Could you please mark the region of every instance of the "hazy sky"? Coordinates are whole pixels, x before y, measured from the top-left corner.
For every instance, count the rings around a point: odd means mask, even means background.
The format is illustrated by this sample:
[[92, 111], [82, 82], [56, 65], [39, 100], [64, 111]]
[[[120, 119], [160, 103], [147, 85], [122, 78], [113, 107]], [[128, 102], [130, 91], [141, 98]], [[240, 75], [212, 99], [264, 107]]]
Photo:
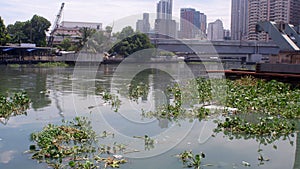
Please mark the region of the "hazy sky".
[[[69, 21], [75, 21], [98, 22], [103, 23], [104, 26], [114, 23], [119, 23], [122, 25], [126, 24], [126, 20], [132, 20], [132, 24], [137, 20], [135, 19], [141, 18], [143, 12], [153, 13], [153, 17], [155, 16], [156, 8], [156, 3], [160, 0], [63, 0], [30, 0], [32, 1], [24, 0], [4, 0], [0, 2], [0, 14], [6, 25], [14, 23], [17, 21], [25, 21], [30, 19], [35, 14], [45, 17], [53, 24], [62, 2], [66, 2], [64, 7], [62, 20]], [[231, 0], [173, 0], [173, 16], [179, 18], [180, 8], [187, 7], [191, 7], [206, 14], [208, 18], [208, 22], [212, 22], [217, 19], [221, 19], [226, 29], [230, 29], [230, 22]], [[127, 16], [127, 19], [121, 19]]]

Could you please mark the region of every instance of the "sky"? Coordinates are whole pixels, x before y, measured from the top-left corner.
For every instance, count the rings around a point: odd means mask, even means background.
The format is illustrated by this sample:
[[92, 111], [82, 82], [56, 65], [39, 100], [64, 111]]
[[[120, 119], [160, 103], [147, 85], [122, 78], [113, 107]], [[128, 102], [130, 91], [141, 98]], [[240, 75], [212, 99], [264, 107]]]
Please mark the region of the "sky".
[[[103, 23], [103, 27], [109, 25], [124, 26], [134, 26], [136, 20], [142, 18], [142, 13], [147, 12], [154, 17], [149, 19], [154, 21], [156, 9], [156, 5], [159, 0], [30, 0], [32, 1], [24, 0], [4, 0], [0, 2], [0, 15], [4, 21], [5, 25], [12, 24], [18, 21], [23, 21], [30, 20], [34, 14], [45, 17], [47, 19], [53, 24], [63, 1], [65, 4], [61, 21], [73, 21], [92, 22]], [[225, 29], [230, 29], [231, 0], [173, 0], [173, 19], [178, 19], [180, 14], [180, 8], [184, 8], [189, 7], [194, 8], [207, 15], [208, 23], [220, 18], [223, 22]], [[153, 21], [151, 26], [153, 28]]]

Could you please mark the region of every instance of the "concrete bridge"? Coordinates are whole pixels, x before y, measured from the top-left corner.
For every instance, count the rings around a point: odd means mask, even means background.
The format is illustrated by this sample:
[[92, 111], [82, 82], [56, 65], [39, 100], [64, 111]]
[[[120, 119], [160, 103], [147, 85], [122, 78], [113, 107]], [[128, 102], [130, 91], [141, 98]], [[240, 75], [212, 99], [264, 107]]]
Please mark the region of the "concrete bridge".
[[163, 39], [151, 39], [151, 41], [157, 48], [186, 55], [185, 57], [193, 57], [195, 58], [200, 56], [204, 58], [209, 57], [231, 58], [241, 59], [242, 58], [246, 59], [246, 61], [251, 62], [256, 62], [263, 58], [266, 58], [272, 55], [278, 55], [279, 51], [278, 46], [272, 43], [262, 42], [257, 42], [251, 41], [247, 42], [243, 41], [218, 41], [196, 40], [185, 40]]

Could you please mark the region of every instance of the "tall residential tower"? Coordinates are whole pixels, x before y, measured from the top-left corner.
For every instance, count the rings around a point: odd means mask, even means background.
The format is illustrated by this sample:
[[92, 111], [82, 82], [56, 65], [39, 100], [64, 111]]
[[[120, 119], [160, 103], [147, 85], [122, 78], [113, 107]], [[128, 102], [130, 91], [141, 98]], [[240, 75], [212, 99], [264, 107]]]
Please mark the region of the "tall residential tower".
[[136, 24], [136, 31], [138, 31], [142, 33], [149, 33], [150, 29], [149, 17], [149, 13], [143, 13], [143, 18], [142, 20], [138, 20]]
[[296, 26], [300, 25], [300, 1], [298, 0], [248, 0], [248, 11], [249, 15], [248, 28], [248, 39], [251, 40], [260, 40], [265, 41], [269, 39], [266, 33], [256, 33], [256, 26], [257, 22], [262, 21], [270, 21], [286, 23], [292, 24]]
[[172, 0], [160, 0], [157, 4], [157, 17], [155, 21], [155, 33], [157, 38], [176, 38], [177, 34], [176, 24], [175, 20], [172, 20]]
[[248, 0], [232, 0], [231, 19], [231, 39], [234, 40], [245, 40], [247, 39], [248, 31]]
[[219, 19], [215, 20], [217, 21], [208, 24], [207, 37], [208, 40], [216, 41], [220, 40], [224, 40], [224, 29], [222, 21]]
[[180, 37], [183, 38], [189, 38], [187, 39], [195, 38], [200, 36], [201, 37], [205, 36], [206, 32], [206, 15], [203, 13], [201, 13], [192, 8], [181, 8], [180, 13]]
[[171, 20], [172, 18], [172, 2], [173, 4], [172, 0], [160, 0], [157, 4], [157, 19], [162, 19]]

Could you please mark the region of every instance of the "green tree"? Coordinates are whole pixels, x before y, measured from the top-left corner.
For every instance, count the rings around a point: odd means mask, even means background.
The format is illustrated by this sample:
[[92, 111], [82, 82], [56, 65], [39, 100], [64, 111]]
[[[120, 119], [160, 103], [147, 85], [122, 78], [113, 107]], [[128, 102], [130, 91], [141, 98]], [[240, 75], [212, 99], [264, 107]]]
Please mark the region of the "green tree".
[[30, 21], [30, 26], [31, 28], [30, 33], [31, 41], [37, 45], [38, 46], [46, 46], [46, 33], [51, 25], [51, 24], [48, 20], [43, 17], [36, 15], [34, 15], [32, 19]]
[[106, 26], [105, 29], [105, 31], [109, 38], [111, 37], [112, 29], [114, 29], [110, 26]]
[[13, 43], [18, 43], [27, 42], [29, 41], [29, 37], [26, 35], [25, 34], [23, 30], [25, 23], [26, 22], [22, 22], [19, 21], [15, 22], [15, 24], [11, 24], [7, 26], [8, 33], [11, 35], [11, 39], [10, 42]]
[[137, 33], [137, 34], [125, 38], [113, 46], [109, 51], [109, 53], [116, 53], [125, 57], [126, 57], [138, 51], [149, 48], [153, 48], [153, 46], [150, 41], [150, 40], [147, 35], [141, 33]]
[[14, 43], [34, 43], [38, 46], [46, 46], [46, 32], [49, 28], [51, 24], [48, 20], [40, 16], [36, 15], [34, 15], [31, 20], [25, 21], [26, 22], [21, 22], [17, 21], [15, 24], [11, 25], [8, 26], [8, 31], [9, 33], [12, 37], [11, 42]]
[[84, 46], [85, 46], [85, 45], [91, 36], [96, 33], [96, 30], [91, 28], [85, 27], [82, 28], [78, 31], [82, 34], [81, 35], [78, 47], [81, 48]]
[[119, 40], [123, 40], [123, 39], [128, 37], [134, 35], [135, 33], [132, 27], [130, 26], [126, 26], [128, 27], [123, 28], [121, 32], [118, 34], [117, 35], [117, 39]]
[[10, 37], [8, 33], [5, 25], [3, 20], [2, 19], [0, 15], [0, 45], [7, 45], [5, 44], [9, 41]]
[[71, 39], [69, 38], [65, 38], [58, 47], [60, 49], [66, 51], [72, 50], [72, 46]]

